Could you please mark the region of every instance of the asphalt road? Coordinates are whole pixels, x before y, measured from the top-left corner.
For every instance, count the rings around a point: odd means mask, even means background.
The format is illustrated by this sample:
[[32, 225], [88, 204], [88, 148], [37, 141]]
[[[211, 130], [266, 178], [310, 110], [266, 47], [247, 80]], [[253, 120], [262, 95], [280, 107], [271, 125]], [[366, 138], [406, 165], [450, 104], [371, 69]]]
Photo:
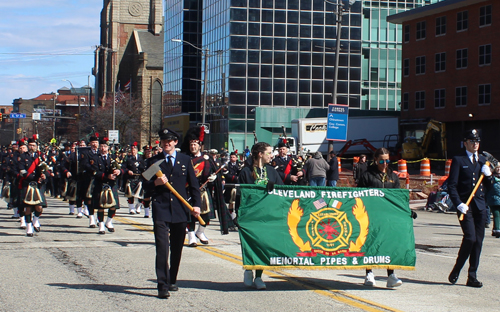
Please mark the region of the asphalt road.
[[12, 211], [6, 209], [6, 204], [0, 199], [0, 311], [252, 311], [437, 311], [498, 311], [500, 304], [497, 287], [500, 280], [500, 273], [496, 270], [500, 240], [491, 236], [491, 231], [487, 229], [478, 277], [486, 286], [476, 289], [464, 286], [467, 276], [465, 269], [456, 285], [449, 285], [447, 277], [454, 263], [461, 239], [461, 231], [455, 215], [421, 211], [414, 223], [417, 254], [416, 271], [396, 271], [397, 275], [403, 280], [403, 285], [396, 289], [385, 288], [386, 270], [375, 270], [377, 287], [363, 287], [364, 271], [309, 271], [305, 270], [265, 271], [263, 278], [268, 288], [264, 292], [247, 288], [242, 284], [243, 273], [238, 232], [220, 236], [216, 222], [207, 229], [210, 245], [202, 247], [184, 249], [178, 283], [180, 290], [173, 293], [168, 300], [157, 299], [154, 264], [155, 253], [151, 219], [146, 219], [141, 215], [130, 216], [127, 209], [120, 209], [115, 222], [116, 232], [98, 236], [97, 229], [88, 229], [88, 218], [78, 219], [68, 215], [67, 202], [48, 198], [49, 206], [41, 217], [41, 232], [30, 238], [18, 226], [18, 222], [11, 218]]

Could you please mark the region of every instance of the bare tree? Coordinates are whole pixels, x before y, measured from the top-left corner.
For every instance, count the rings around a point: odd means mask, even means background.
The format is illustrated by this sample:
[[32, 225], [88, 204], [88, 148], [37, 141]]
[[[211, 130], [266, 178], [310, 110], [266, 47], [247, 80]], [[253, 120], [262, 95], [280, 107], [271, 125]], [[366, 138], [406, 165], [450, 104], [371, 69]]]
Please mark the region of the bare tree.
[[[120, 142], [114, 142], [118, 144], [126, 145], [132, 142], [141, 140], [140, 139], [141, 132], [149, 129], [149, 125], [141, 122], [142, 116], [149, 111], [149, 108], [142, 106], [142, 101], [133, 99], [131, 102], [129, 98], [125, 98], [115, 104], [115, 128], [120, 132]], [[102, 107], [93, 108], [92, 111], [87, 112], [80, 117], [82, 136], [90, 137], [94, 132], [98, 132], [101, 136], [106, 135], [107, 137], [107, 130], [112, 130], [113, 114], [113, 104], [111, 99]]]

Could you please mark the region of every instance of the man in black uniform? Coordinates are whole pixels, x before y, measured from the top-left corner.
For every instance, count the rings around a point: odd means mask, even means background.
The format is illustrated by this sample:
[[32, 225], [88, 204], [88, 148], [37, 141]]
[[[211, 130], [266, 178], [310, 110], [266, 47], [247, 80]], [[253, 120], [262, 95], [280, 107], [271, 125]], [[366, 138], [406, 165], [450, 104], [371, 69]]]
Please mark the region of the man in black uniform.
[[[242, 167], [238, 159], [236, 152], [231, 152], [229, 162], [227, 166], [223, 172], [224, 183], [238, 184], [238, 177]], [[228, 209], [232, 219], [234, 223], [236, 217], [235, 204], [236, 192], [236, 188], [232, 186], [225, 186], [224, 195], [225, 203], [229, 204]], [[232, 231], [236, 228], [232, 227]]]
[[[146, 190], [152, 191], [152, 203], [154, 230], [156, 250], [156, 269], [158, 293], [158, 297], [162, 299], [170, 297], [169, 291], [177, 291], [176, 281], [184, 242], [187, 223], [190, 219], [188, 210], [178, 198], [168, 190], [164, 183], [169, 182], [176, 191], [186, 200], [190, 195], [194, 210], [191, 214], [197, 218], [200, 214], [201, 197], [198, 183], [190, 157], [175, 151], [179, 136], [176, 132], [166, 128], [159, 132], [163, 152], [151, 158], [148, 163], [153, 164], [159, 160], [166, 159], [160, 166], [163, 173], [162, 177], [143, 182]], [[170, 268], [169, 265], [169, 248], [170, 250]]]
[[278, 145], [278, 154], [273, 160], [271, 165], [276, 169], [282, 180], [285, 185], [302, 185], [301, 181], [304, 180], [301, 178], [305, 176], [305, 170], [297, 168], [294, 164], [294, 160], [292, 156], [288, 156], [288, 148], [282, 141]]
[[[489, 187], [489, 178], [484, 179], [482, 185], [479, 186], [469, 206], [465, 204], [470, 196], [481, 174], [487, 177], [491, 177], [491, 171], [484, 156], [478, 154], [480, 138], [477, 130], [473, 129], [465, 133], [464, 138], [464, 146], [466, 151], [460, 155], [453, 157], [448, 180], [448, 190], [452, 201], [458, 211], [457, 212], [463, 232], [463, 238], [455, 265], [449, 276], [450, 283], [454, 284], [457, 282], [460, 272], [469, 257], [469, 265], [467, 286], [474, 287], [481, 287], [484, 285], [477, 278], [476, 272], [478, 268], [481, 250], [485, 232], [485, 226], [487, 215], [484, 184]], [[463, 215], [463, 220], [459, 218]]]
[[94, 185], [95, 185], [94, 170], [93, 166], [98, 163], [99, 159], [99, 140], [97, 134], [90, 138], [90, 150], [81, 150], [78, 155], [79, 163], [82, 167], [82, 179], [77, 186], [77, 190], [84, 201], [86, 205], [87, 204], [89, 212], [89, 228], [96, 228], [95, 211], [95, 206], [93, 205], [92, 196]]

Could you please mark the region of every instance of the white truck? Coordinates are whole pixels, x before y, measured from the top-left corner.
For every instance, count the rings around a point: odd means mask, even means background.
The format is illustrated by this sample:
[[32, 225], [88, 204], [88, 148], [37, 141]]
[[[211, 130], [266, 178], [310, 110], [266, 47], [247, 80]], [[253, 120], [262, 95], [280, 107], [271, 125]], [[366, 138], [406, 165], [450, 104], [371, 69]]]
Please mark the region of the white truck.
[[[398, 117], [359, 117], [349, 117], [347, 129], [347, 141], [352, 140], [352, 141], [364, 139], [376, 148], [381, 147], [394, 147], [398, 141], [399, 125]], [[325, 155], [328, 153], [328, 141], [326, 140], [327, 126], [327, 117], [323, 118], [304, 118], [292, 120], [291, 125], [292, 133], [291, 137], [286, 137], [287, 142], [290, 146], [290, 153], [295, 154], [301, 155], [318, 151]], [[354, 154], [367, 153], [367, 149], [361, 145], [354, 145], [349, 150], [349, 154]], [[338, 152], [347, 143], [342, 141], [333, 141], [334, 151]], [[283, 137], [280, 137], [278, 142], [283, 141]], [[388, 137], [392, 138], [388, 143]]]

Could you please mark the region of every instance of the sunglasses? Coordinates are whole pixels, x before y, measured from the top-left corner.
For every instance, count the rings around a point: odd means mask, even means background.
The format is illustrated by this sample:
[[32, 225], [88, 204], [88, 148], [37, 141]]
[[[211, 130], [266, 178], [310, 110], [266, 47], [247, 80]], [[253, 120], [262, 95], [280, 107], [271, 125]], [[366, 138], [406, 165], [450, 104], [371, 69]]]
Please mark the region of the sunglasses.
[[390, 162], [390, 160], [388, 159], [384, 160], [379, 160], [378, 163], [381, 164], [385, 164], [383, 163], [389, 164]]

